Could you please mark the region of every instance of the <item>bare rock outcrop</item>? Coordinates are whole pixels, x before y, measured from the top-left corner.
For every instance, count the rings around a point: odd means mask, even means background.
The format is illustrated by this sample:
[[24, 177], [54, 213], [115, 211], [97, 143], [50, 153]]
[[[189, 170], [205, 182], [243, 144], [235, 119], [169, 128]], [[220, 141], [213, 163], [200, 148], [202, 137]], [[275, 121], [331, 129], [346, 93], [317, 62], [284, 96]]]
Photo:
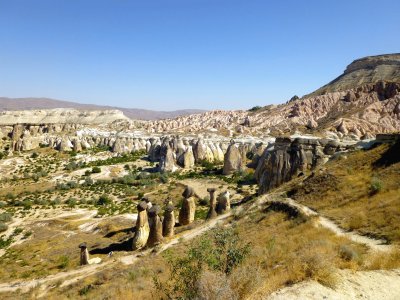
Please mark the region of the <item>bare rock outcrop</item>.
[[282, 137], [276, 139], [273, 149], [266, 149], [263, 155], [260, 159], [255, 172], [255, 176], [259, 184], [259, 193], [262, 194], [279, 185], [290, 180], [295, 176], [308, 170], [311, 170], [327, 161], [329, 157], [338, 151], [342, 150], [345, 147], [336, 141], [323, 139], [299, 138], [290, 138]]

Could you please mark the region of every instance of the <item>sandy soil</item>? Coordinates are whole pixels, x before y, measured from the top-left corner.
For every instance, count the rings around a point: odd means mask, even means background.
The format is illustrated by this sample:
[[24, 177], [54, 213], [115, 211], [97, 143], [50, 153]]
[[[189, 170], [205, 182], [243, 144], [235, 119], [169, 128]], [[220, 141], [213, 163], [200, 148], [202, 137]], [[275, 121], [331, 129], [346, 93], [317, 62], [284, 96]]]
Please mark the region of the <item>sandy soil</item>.
[[308, 281], [297, 284], [293, 286], [284, 288], [264, 298], [270, 300], [315, 299], [346, 300], [355, 299], [377, 299], [394, 300], [400, 299], [400, 270], [382, 271], [383, 270], [373, 271], [360, 271], [354, 273], [348, 270], [339, 270], [339, 277], [342, 279], [335, 289], [328, 288], [314, 281]]

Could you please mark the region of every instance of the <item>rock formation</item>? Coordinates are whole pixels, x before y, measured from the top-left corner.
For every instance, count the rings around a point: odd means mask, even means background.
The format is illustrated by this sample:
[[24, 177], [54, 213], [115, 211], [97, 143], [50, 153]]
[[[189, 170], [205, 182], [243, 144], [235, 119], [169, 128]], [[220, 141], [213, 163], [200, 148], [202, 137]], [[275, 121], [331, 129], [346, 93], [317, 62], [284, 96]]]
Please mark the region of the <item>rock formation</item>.
[[170, 237], [174, 235], [175, 220], [174, 207], [172, 204], [167, 204], [166, 208], [165, 209], [162, 227], [162, 235], [165, 237]]
[[207, 191], [209, 192], [210, 196], [210, 204], [209, 202], [210, 207], [208, 212], [207, 215], [207, 219], [211, 219], [217, 216], [216, 207], [216, 200], [215, 193], [216, 189], [214, 188], [208, 188]]
[[88, 252], [86, 243], [82, 243], [79, 245], [80, 251], [80, 266], [89, 264], [89, 254]]
[[195, 217], [195, 211], [196, 207], [194, 197], [193, 198], [194, 194], [192, 187], [186, 187], [182, 195], [184, 198], [179, 214], [179, 224], [182, 225], [187, 225], [193, 222]]
[[230, 206], [230, 195], [229, 191], [226, 191], [224, 192], [218, 196], [218, 200], [216, 210], [217, 214], [223, 214], [229, 211], [231, 207]]
[[224, 175], [228, 175], [233, 173], [242, 171], [245, 169], [246, 159], [246, 149], [242, 146], [240, 146], [236, 145], [234, 141], [232, 141], [227, 150], [224, 157], [224, 162], [223, 173]]
[[80, 265], [87, 265], [98, 264], [102, 262], [101, 258], [97, 257], [91, 259], [89, 258], [89, 254], [87, 249], [87, 245], [84, 241], [84, 243], [82, 243], [78, 246], [80, 249]]
[[281, 137], [276, 139], [273, 149], [266, 149], [263, 155], [260, 159], [255, 172], [255, 176], [259, 184], [259, 193], [262, 194], [288, 181], [300, 173], [308, 170], [312, 170], [316, 167], [326, 162], [330, 156], [345, 147], [336, 141], [324, 139], [290, 138]]
[[147, 245], [148, 247], [152, 247], [162, 242], [163, 234], [163, 225], [162, 223], [159, 215], [160, 211], [160, 207], [157, 205], [153, 205], [148, 212], [149, 222], [150, 233], [147, 241]]
[[148, 240], [150, 231], [147, 213], [147, 206], [146, 202], [142, 201], [137, 206], [138, 215], [135, 228], [136, 228], [135, 235], [134, 235], [132, 248], [135, 250], [142, 248], [145, 246]]

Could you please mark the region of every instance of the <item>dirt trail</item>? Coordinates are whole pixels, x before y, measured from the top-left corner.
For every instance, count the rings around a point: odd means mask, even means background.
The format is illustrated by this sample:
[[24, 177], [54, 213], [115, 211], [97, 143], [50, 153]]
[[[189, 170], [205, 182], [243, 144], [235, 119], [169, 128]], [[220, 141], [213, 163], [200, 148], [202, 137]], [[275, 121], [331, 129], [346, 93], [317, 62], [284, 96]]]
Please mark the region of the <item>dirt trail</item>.
[[[58, 282], [63, 281], [60, 286], [63, 287], [70, 285], [86, 277], [111, 267], [118, 263], [122, 263], [126, 265], [130, 265], [135, 263], [144, 255], [149, 255], [153, 249], [149, 249], [144, 251], [103, 262], [97, 265], [92, 265], [81, 267], [77, 269], [65, 272], [62, 272], [42, 278], [25, 281], [17, 281], [6, 283], [0, 283], [0, 292], [13, 292], [19, 290], [22, 292], [26, 292], [33, 288], [40, 286], [40, 292], [39, 296], [44, 296], [48, 287], [52, 285], [56, 285]], [[221, 221], [231, 216], [231, 212], [226, 214], [221, 215], [210, 221], [206, 222], [195, 228], [181, 233], [177, 235], [167, 243], [162, 245], [158, 253], [160, 253], [173, 246], [181, 242], [181, 240], [189, 240], [198, 236], [217, 225]]]
[[341, 281], [335, 289], [328, 288], [315, 281], [308, 281], [297, 284], [290, 287], [286, 287], [270, 295], [265, 299], [272, 300], [284, 300], [307, 299], [351, 300], [354, 299], [375, 299], [396, 300], [400, 298], [400, 270], [382, 271], [384, 270], [370, 271], [359, 271], [354, 273], [348, 270], [339, 270], [339, 274]]

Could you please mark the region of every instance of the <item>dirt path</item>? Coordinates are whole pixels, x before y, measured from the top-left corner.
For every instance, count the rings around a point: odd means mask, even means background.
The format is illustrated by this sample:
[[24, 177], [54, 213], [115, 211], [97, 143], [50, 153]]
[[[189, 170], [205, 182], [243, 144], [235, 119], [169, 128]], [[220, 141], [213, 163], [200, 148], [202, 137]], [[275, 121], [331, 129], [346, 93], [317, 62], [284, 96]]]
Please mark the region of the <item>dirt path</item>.
[[339, 300], [362, 299], [375, 299], [396, 300], [400, 298], [400, 270], [382, 271], [383, 270], [371, 271], [360, 271], [354, 273], [348, 270], [339, 270], [339, 274], [341, 281], [335, 289], [328, 288], [314, 281], [308, 281], [297, 284], [290, 287], [286, 287], [273, 293], [265, 299], [272, 300], [284, 300], [307, 299], [320, 299]]
[[[27, 281], [17, 281], [6, 283], [0, 283], [0, 292], [14, 292], [19, 289], [22, 292], [27, 292], [33, 288], [40, 286], [40, 292], [38, 296], [42, 297], [46, 294], [46, 290], [53, 285], [56, 286], [61, 281], [63, 282], [57, 286], [64, 287], [70, 285], [86, 277], [111, 267], [119, 263], [122, 263], [126, 265], [130, 265], [136, 263], [144, 255], [149, 255], [153, 249], [149, 249], [144, 251], [103, 262], [100, 264], [81, 267], [77, 269], [65, 272], [62, 272], [39, 279], [35, 279]], [[157, 253], [160, 253], [184, 240], [189, 240], [198, 236], [217, 225], [221, 221], [231, 216], [231, 212], [226, 214], [221, 215], [210, 221], [206, 222], [195, 228], [181, 233], [177, 235], [167, 243], [163, 245]]]

